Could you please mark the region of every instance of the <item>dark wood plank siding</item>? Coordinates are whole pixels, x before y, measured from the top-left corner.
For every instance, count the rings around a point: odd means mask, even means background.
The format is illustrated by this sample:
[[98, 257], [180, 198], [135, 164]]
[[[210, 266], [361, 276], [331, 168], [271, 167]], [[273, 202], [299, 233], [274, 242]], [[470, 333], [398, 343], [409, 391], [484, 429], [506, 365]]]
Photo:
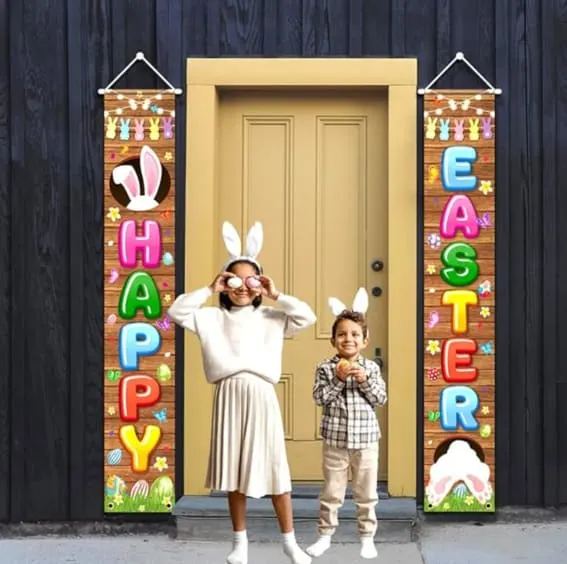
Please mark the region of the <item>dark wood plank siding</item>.
[[[96, 93], [141, 49], [174, 84], [184, 87], [187, 56], [277, 57], [418, 57], [420, 84], [425, 86], [459, 49], [505, 92], [498, 100], [497, 227], [497, 492], [499, 505], [553, 505], [567, 503], [567, 458], [560, 446], [567, 441], [567, 374], [559, 354], [567, 333], [560, 314], [567, 311], [567, 206], [567, 129], [567, 0], [469, 0], [458, 4], [449, 0], [179, 0], [32, 1], [21, 3], [0, 0], [0, 277], [0, 517], [0, 521], [91, 519], [102, 518], [102, 205], [102, 101]], [[440, 81], [438, 87], [475, 88], [482, 84], [462, 65]], [[143, 65], [137, 65], [119, 84], [125, 87], [155, 87], [158, 83]], [[184, 154], [185, 100], [178, 98], [178, 154]], [[179, 287], [183, 287], [183, 221], [177, 225]], [[183, 184], [185, 159], [177, 159], [177, 178]], [[183, 190], [177, 191], [177, 210], [185, 205]]]

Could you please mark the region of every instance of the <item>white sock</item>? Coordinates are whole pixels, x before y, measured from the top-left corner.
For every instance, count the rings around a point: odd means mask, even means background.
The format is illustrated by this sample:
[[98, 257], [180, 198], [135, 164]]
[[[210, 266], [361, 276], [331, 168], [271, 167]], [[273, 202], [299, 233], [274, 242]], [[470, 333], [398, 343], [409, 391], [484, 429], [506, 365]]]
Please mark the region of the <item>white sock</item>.
[[233, 531], [233, 542], [232, 551], [227, 558], [227, 564], [248, 564], [248, 543], [247, 534], [246, 530], [242, 531]]
[[372, 559], [378, 556], [377, 550], [375, 546], [373, 537], [361, 537], [361, 547], [360, 556], [365, 559]]
[[306, 552], [313, 557], [317, 557], [321, 556], [324, 552], [330, 548], [331, 542], [331, 535], [320, 535], [318, 539], [314, 544], [307, 548]]
[[282, 533], [283, 543], [283, 550], [285, 554], [289, 557], [293, 564], [311, 564], [311, 557], [302, 550], [297, 543], [293, 530], [291, 533]]

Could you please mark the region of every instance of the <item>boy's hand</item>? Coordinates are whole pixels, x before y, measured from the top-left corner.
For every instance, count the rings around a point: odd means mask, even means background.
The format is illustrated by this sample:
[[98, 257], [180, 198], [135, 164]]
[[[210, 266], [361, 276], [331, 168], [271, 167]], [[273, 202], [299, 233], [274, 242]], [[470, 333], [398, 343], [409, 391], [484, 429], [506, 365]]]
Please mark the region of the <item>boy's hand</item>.
[[352, 367], [349, 371], [349, 375], [353, 377], [357, 382], [358, 383], [362, 383], [366, 381], [367, 377], [366, 370], [362, 367], [358, 365]]

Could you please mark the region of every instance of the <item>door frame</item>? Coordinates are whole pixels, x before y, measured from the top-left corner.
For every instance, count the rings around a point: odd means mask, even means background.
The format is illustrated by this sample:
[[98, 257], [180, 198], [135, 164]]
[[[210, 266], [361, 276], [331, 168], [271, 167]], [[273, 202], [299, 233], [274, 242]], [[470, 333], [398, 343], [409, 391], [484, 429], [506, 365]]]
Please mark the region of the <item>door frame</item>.
[[[388, 299], [388, 392], [389, 398], [388, 421], [388, 488], [392, 496], [415, 497], [417, 462], [417, 359], [416, 336], [418, 319], [417, 296], [417, 59], [291, 58], [189, 58], [187, 62], [187, 124], [185, 242], [185, 292], [207, 285], [219, 268], [215, 261], [215, 233], [221, 219], [216, 217], [215, 199], [217, 184], [216, 165], [218, 138], [219, 91], [253, 89], [386, 89], [388, 94], [388, 217], [397, 219], [388, 221], [388, 291], [384, 299]], [[208, 457], [211, 402], [204, 406], [201, 398], [213, 395], [213, 387], [202, 377], [185, 372], [185, 391], [183, 435], [184, 453], [184, 495], [202, 495], [208, 492], [204, 485]], [[186, 333], [184, 344], [184, 362], [201, 353], [196, 339]]]

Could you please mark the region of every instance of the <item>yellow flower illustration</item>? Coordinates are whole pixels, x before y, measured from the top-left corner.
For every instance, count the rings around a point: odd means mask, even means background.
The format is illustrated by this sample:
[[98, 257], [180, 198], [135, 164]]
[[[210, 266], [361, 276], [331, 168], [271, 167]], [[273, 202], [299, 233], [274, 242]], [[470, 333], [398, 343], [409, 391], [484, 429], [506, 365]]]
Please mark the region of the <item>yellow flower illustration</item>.
[[114, 416], [116, 413], [116, 408], [111, 406], [112, 407], [108, 407], [107, 412], [109, 416]]
[[141, 512], [145, 512], [145, 507], [144, 505], [140, 505], [138, 509]]
[[171, 152], [166, 152], [164, 156], [164, 159], [167, 161], [171, 161], [173, 157]]
[[487, 306], [482, 306], [480, 310], [480, 316], [484, 319], [486, 319], [491, 316], [491, 312], [489, 307]]
[[162, 504], [167, 507], [171, 506], [171, 498], [167, 496], [162, 499]]
[[450, 504], [447, 502], [445, 502], [442, 507], [445, 510], [449, 510], [450, 508]]
[[160, 472], [161, 472], [166, 469], [168, 469], [167, 458], [165, 457], [156, 457], [156, 460], [153, 466], [155, 468]]
[[432, 355], [432, 356], [438, 354], [440, 351], [440, 345], [439, 340], [429, 340], [426, 349], [426, 351]]
[[473, 504], [474, 502], [474, 497], [472, 496], [466, 496], [465, 501], [464, 499], [465, 504], [469, 506]]
[[122, 218], [121, 217], [121, 216], [119, 208], [115, 207], [110, 207], [107, 216], [112, 222], [114, 222]]
[[493, 191], [492, 184], [491, 180], [483, 181], [485, 180], [481, 181], [481, 186], [479, 187], [479, 191], [481, 191], [483, 195], [487, 195]]
[[490, 408], [487, 406], [483, 406], [481, 410], [482, 415], [489, 415], [490, 411]]
[[426, 269], [428, 274], [431, 275], [432, 275], [436, 273], [436, 266], [433, 264], [429, 264]]
[[115, 495], [113, 498], [113, 500], [117, 507], [123, 503], [123, 499], [121, 495]]
[[167, 294], [163, 296], [163, 299], [166, 304], [169, 304], [171, 301], [171, 295]]

